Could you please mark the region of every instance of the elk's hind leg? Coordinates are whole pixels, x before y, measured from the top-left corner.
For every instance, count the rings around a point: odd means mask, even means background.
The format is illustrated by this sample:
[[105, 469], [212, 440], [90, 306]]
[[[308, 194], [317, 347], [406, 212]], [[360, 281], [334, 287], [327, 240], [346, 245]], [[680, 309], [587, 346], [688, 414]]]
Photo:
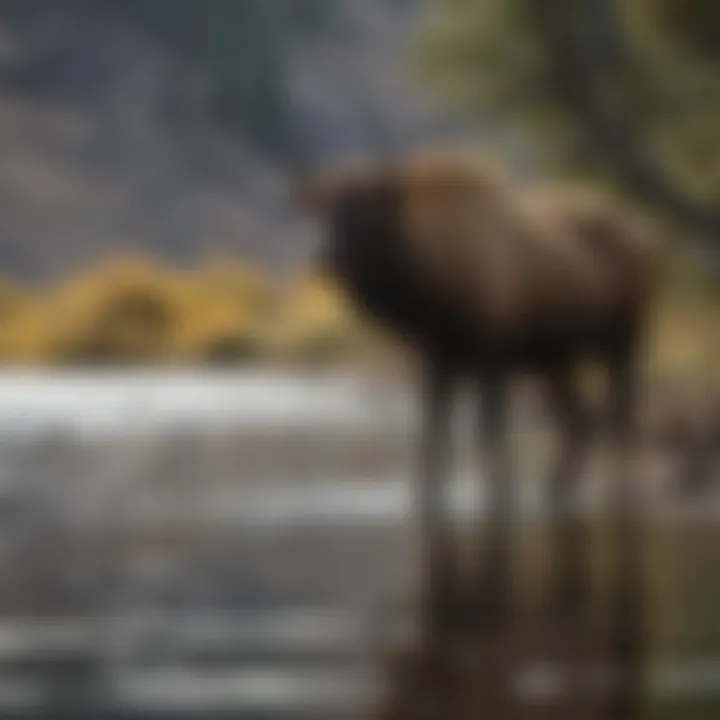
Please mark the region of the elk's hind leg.
[[634, 354], [622, 351], [611, 358], [611, 430], [614, 442], [614, 465], [611, 478], [613, 566], [611, 581], [612, 622], [611, 661], [616, 681], [610, 699], [608, 715], [617, 720], [633, 720], [640, 716], [642, 701], [642, 658], [644, 643], [642, 526], [640, 485], [633, 471], [633, 454], [637, 446], [636, 437], [637, 381]]
[[682, 498], [697, 498], [713, 488], [717, 466], [720, 459], [720, 406], [706, 421], [706, 426], [696, 436], [689, 439], [683, 448], [683, 457], [678, 487], [678, 492]]
[[549, 379], [549, 391], [552, 404], [557, 415], [561, 438], [560, 454], [550, 474], [548, 487], [553, 515], [553, 536], [555, 569], [550, 588], [552, 612], [562, 617], [581, 611], [588, 603], [590, 592], [590, 545], [587, 524], [582, 518], [578, 504], [581, 475], [588, 454], [593, 428], [593, 418], [585, 402], [572, 369], [568, 367], [554, 371]]

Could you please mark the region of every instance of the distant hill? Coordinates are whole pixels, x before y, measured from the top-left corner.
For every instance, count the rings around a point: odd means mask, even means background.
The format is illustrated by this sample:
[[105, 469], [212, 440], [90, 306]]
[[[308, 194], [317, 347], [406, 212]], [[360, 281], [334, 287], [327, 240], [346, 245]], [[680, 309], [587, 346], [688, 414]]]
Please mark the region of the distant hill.
[[312, 232], [295, 218], [286, 200], [287, 165], [299, 147], [313, 158], [326, 160], [372, 148], [406, 146], [444, 131], [447, 122], [409, 77], [406, 60], [413, 29], [422, 16], [424, 0], [188, 0], [0, 0], [0, 274], [41, 277], [125, 247], [146, 249], [182, 263], [214, 249], [238, 251], [277, 265], [297, 264], [312, 245]]

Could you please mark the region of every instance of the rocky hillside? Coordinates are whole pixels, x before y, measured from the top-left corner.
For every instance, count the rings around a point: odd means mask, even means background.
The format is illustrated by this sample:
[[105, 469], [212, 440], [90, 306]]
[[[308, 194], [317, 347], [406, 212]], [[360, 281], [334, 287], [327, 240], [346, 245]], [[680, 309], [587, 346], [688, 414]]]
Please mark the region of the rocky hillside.
[[[310, 230], [294, 216], [286, 195], [287, 167], [299, 145], [304, 155], [325, 160], [371, 148], [403, 147], [445, 130], [445, 123], [412, 79], [407, 68], [408, 46], [424, 8], [424, 0], [329, 0], [328, 21], [302, 32], [290, 33], [295, 20], [273, 16], [282, 53], [282, 74], [286, 97], [287, 142], [269, 150], [244, 125], [222, 123], [209, 100], [208, 81], [196, 59], [137, 20], [123, 4], [106, 0], [0, 0], [0, 211], [3, 221], [0, 237], [0, 273], [40, 277], [127, 247], [151, 250], [183, 263], [212, 250], [241, 252], [275, 264], [299, 263], [312, 243]], [[244, 77], [253, 77], [254, 55], [243, 68]]]

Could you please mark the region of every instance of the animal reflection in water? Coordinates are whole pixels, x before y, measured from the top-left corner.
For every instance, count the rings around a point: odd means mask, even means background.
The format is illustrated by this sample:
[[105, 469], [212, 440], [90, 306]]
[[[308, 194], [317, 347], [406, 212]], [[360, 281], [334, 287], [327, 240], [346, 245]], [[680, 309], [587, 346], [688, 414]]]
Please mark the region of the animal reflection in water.
[[[585, 358], [600, 362], [608, 377], [608, 424], [613, 442], [614, 469], [612, 473], [614, 564], [610, 574], [613, 630], [604, 655], [615, 672], [611, 690], [591, 702], [582, 690], [583, 673], [575, 673], [550, 716], [586, 717], [595, 706], [617, 719], [636, 717], [639, 710], [640, 590], [637, 490], [629, 475], [640, 343], [655, 279], [656, 249], [646, 225], [626, 209], [586, 192], [563, 193], [519, 185], [497, 170], [467, 154], [442, 150], [426, 152], [385, 166], [315, 176], [298, 188], [302, 204], [325, 220], [324, 269], [340, 280], [360, 308], [410, 343], [421, 353], [424, 409], [418, 499], [426, 571], [423, 590], [421, 647], [391, 671], [393, 680], [382, 718], [514, 717], [524, 706], [512, 686], [523, 663], [534, 657], [565, 659], [565, 668], [579, 669], [581, 653], [597, 654], [603, 639], [589, 619], [589, 532], [572, 508], [578, 477], [593, 434], [593, 424], [579, 387], [578, 366]], [[536, 375], [546, 385], [562, 438], [562, 448], [548, 480], [556, 512], [553, 524], [554, 570], [548, 584], [550, 600], [533, 622], [524, 623], [514, 600], [512, 551], [513, 495], [507, 433], [508, 395], [511, 381], [524, 374]], [[455, 533], [444, 509], [443, 482], [449, 458], [450, 418], [454, 388], [468, 378], [478, 384], [479, 443], [488, 463], [490, 510], [472, 572], [461, 573]]]

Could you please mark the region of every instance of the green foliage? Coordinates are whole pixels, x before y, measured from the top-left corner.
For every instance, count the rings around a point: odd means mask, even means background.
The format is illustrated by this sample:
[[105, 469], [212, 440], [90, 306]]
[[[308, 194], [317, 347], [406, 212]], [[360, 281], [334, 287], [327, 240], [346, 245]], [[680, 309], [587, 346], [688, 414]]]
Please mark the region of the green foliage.
[[484, 123], [491, 122], [507, 131], [516, 131], [536, 142], [535, 147], [542, 148], [543, 160], [565, 170], [585, 169], [586, 161], [577, 142], [575, 126], [563, 113], [550, 92], [550, 69], [543, 42], [526, 11], [526, 0], [441, 0], [435, 15], [431, 17], [420, 40], [419, 67], [420, 73], [448, 106], [466, 116], [476, 116]]
[[715, 0], [653, 0], [647, 3], [647, 11], [656, 29], [672, 43], [684, 51], [699, 58], [714, 61], [720, 60], [720, 4]]
[[285, 136], [287, 100], [285, 48], [290, 40], [322, 27], [333, 17], [333, 0], [169, 0], [105, 0], [118, 12], [141, 26], [188, 59], [205, 73], [210, 87], [211, 100], [215, 114], [232, 129], [244, 131], [268, 150], [281, 147]]
[[[596, 0], [546, 0], [442, 0], [420, 39], [419, 67], [423, 75], [446, 102], [463, 112], [519, 129], [547, 153], [547, 158], [564, 172], [598, 172], [598, 147], [582, 143], [577, 120], [557, 98], [557, 68], [551, 65], [549, 47], [568, 28], [580, 45], [587, 45], [589, 37], [603, 52], [599, 92], [606, 107], [630, 129], [635, 139], [677, 186], [698, 197], [716, 198], [720, 189], [720, 145], [717, 141], [717, 128], [720, 123], [720, 66], [711, 61], [699, 62], [710, 33], [718, 31], [717, 13], [720, 6], [715, 0], [611, 0], [604, 4]], [[677, 42], [668, 43], [660, 31], [662, 18], [677, 30]]]
[[241, 128], [269, 148], [282, 141], [285, 117], [284, 61], [278, 27], [269, 5], [248, 0], [214, 0], [208, 20], [208, 49], [205, 61], [213, 83], [215, 106], [222, 120], [232, 126]]

